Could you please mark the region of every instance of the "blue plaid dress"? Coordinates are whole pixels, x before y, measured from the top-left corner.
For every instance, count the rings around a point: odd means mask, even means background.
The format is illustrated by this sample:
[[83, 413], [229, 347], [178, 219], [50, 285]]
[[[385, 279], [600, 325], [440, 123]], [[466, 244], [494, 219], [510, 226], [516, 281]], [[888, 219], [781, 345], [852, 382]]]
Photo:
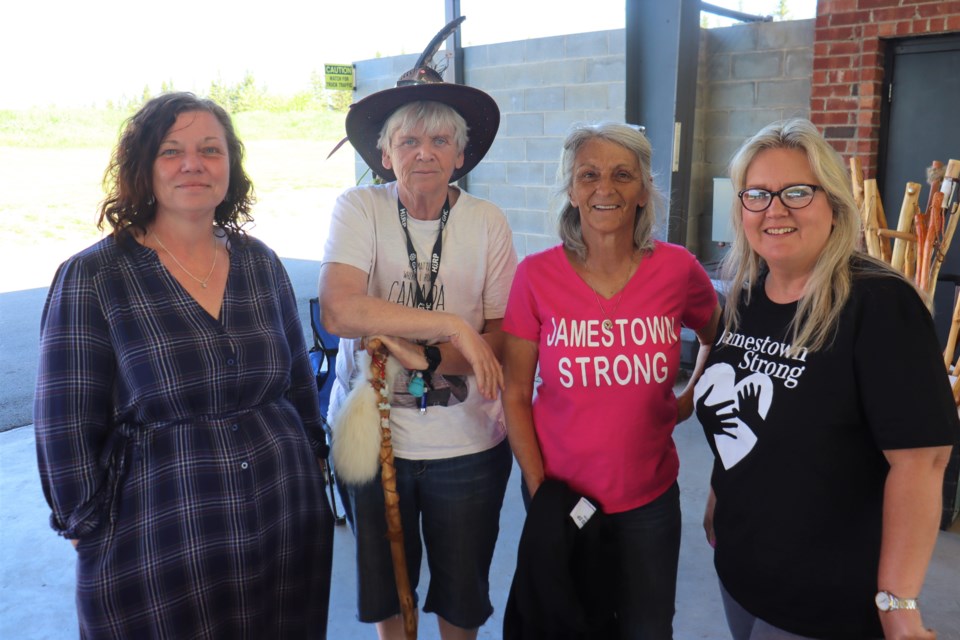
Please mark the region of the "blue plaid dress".
[[232, 242], [229, 273], [219, 321], [210, 316], [163, 267], [154, 251], [132, 241], [107, 238], [66, 261], [57, 272], [43, 312], [35, 417], [40, 474], [55, 531], [77, 540], [77, 607], [83, 638], [321, 638], [325, 637], [332, 554], [332, 520], [316, 456], [323, 452], [323, 436], [316, 391], [291, 284], [277, 256], [258, 240]]

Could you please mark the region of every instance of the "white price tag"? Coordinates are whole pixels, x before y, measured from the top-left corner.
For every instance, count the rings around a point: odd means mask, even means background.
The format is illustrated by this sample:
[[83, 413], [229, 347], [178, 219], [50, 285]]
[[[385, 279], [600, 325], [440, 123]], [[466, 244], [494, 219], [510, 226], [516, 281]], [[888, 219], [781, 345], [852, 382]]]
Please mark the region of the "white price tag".
[[582, 528], [589, 520], [596, 511], [596, 507], [585, 498], [581, 498], [570, 513], [570, 516], [576, 524], [578, 528]]

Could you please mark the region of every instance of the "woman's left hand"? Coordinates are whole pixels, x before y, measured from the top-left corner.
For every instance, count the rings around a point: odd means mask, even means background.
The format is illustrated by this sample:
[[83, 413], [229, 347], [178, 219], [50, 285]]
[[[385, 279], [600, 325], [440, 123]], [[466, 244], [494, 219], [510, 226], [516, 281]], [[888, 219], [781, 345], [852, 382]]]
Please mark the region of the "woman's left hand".
[[476, 382], [479, 390], [484, 397], [490, 400], [495, 400], [503, 386], [503, 370], [497, 357], [490, 346], [477, 331], [464, 321], [458, 318], [462, 328], [449, 335], [450, 343], [460, 352], [470, 365], [476, 378]]
[[884, 612], [878, 612], [884, 632], [884, 639], [889, 640], [935, 640], [937, 636], [936, 632], [924, 627], [919, 610], [905, 610], [900, 610]]

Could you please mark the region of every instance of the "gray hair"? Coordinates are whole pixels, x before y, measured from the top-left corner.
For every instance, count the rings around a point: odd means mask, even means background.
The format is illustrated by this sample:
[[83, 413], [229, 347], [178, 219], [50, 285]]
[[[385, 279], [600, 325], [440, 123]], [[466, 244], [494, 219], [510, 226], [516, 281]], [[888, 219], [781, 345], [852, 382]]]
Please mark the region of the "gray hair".
[[575, 254], [582, 260], [586, 259], [587, 249], [583, 241], [579, 210], [571, 204], [569, 194], [573, 186], [575, 160], [579, 149], [587, 142], [594, 139], [600, 139], [615, 143], [635, 154], [640, 168], [642, 185], [648, 195], [647, 205], [637, 208], [634, 223], [634, 246], [641, 251], [649, 251], [653, 249], [652, 233], [656, 219], [657, 203], [663, 199], [653, 182], [651, 166], [652, 149], [650, 143], [641, 130], [633, 126], [620, 123], [606, 122], [604, 123], [578, 125], [568, 135], [563, 144], [563, 149], [557, 173], [557, 191], [555, 195], [557, 203], [558, 232], [564, 247]]
[[427, 133], [435, 133], [448, 128], [452, 128], [454, 132], [454, 143], [458, 153], [463, 153], [468, 140], [468, 127], [464, 118], [453, 108], [443, 103], [432, 101], [414, 101], [401, 106], [391, 113], [382, 126], [377, 143], [377, 148], [389, 153], [391, 149], [391, 142], [393, 135], [399, 131], [406, 133], [421, 125]]
[[[852, 277], [850, 263], [857, 249], [861, 233], [861, 220], [852, 192], [847, 172], [839, 155], [809, 120], [797, 118], [769, 124], [745, 142], [731, 160], [729, 173], [735, 193], [744, 190], [747, 171], [758, 154], [769, 149], [791, 149], [803, 152], [833, 212], [833, 228], [808, 280], [789, 328], [794, 347], [815, 351], [826, 347], [831, 341], [842, 310], [850, 294]], [[731, 332], [739, 325], [738, 304], [743, 295], [749, 304], [751, 287], [758, 283], [766, 266], [762, 258], [750, 247], [744, 232], [741, 201], [735, 195], [732, 208], [733, 245], [723, 260], [722, 277], [730, 284], [724, 314], [724, 328]], [[881, 271], [887, 270], [878, 263], [872, 265]]]

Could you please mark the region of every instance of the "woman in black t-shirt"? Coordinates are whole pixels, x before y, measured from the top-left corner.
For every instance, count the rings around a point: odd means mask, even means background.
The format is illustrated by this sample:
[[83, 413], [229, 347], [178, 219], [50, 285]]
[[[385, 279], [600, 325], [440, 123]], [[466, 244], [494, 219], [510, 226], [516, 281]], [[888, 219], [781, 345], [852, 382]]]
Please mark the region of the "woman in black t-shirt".
[[936, 541], [944, 470], [960, 427], [930, 315], [916, 290], [893, 269], [858, 252], [860, 220], [842, 161], [808, 120], [792, 120], [767, 126], [744, 144], [731, 163], [731, 178], [738, 192], [732, 216], [736, 239], [724, 262], [724, 279], [730, 283], [723, 328], [695, 390], [697, 414], [716, 459], [704, 525], [715, 556], [728, 622], [735, 640], [766, 638], [934, 638], [934, 632], [924, 629], [917, 600]]

